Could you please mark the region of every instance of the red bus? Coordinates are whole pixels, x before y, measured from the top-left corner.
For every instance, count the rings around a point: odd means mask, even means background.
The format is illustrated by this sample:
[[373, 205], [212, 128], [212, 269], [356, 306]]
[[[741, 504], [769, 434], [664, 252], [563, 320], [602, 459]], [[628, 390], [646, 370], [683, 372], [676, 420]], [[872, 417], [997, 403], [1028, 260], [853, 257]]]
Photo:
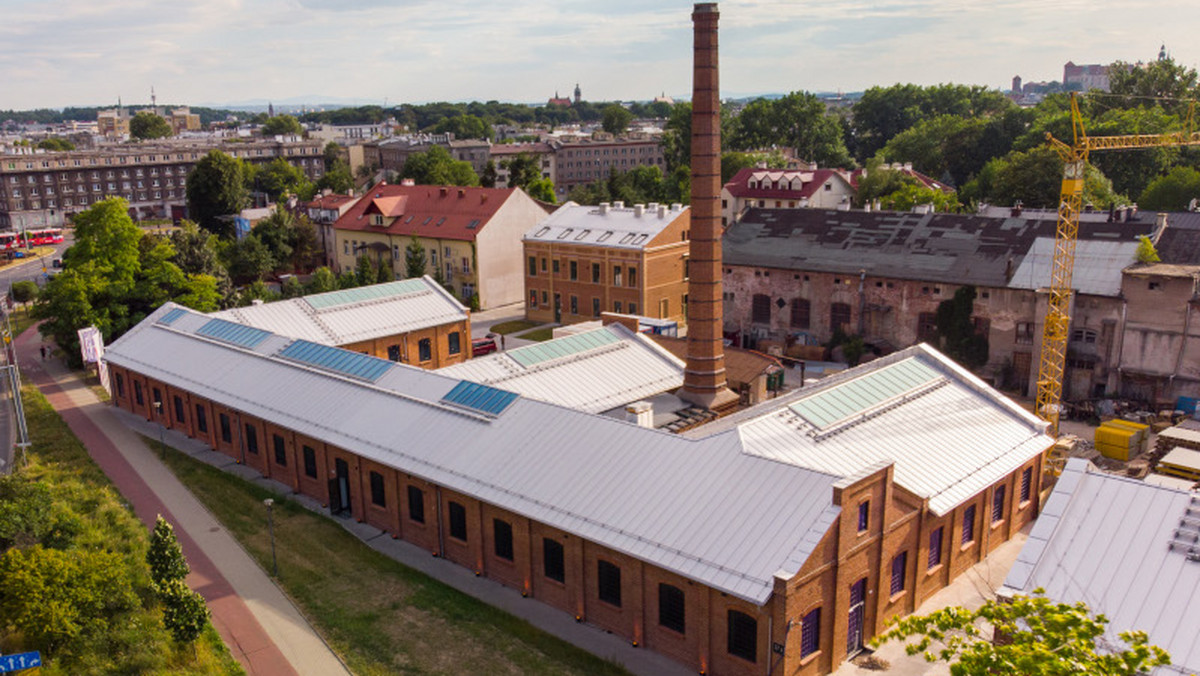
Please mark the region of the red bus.
[[64, 241], [61, 228], [44, 228], [24, 231], [21, 246], [41, 246], [58, 244]]
[[19, 238], [17, 233], [13, 232], [4, 232], [0, 234], [0, 251], [11, 251], [19, 247], [18, 242]]

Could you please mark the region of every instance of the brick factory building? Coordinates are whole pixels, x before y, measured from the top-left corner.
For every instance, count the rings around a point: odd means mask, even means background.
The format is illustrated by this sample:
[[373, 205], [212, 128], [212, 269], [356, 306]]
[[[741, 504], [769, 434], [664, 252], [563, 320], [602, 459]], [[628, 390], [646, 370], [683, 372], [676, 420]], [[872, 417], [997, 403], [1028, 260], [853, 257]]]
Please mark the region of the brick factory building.
[[625, 205], [620, 202], [592, 207], [568, 203], [523, 235], [526, 319], [538, 322], [573, 323], [598, 319], [602, 312], [637, 314], [664, 319], [685, 320], [686, 313], [690, 210], [678, 204]]
[[433, 369], [459, 363], [469, 358], [471, 342], [469, 311], [438, 283], [427, 276], [424, 277], [324, 293], [221, 311], [211, 316], [255, 328], [324, 345], [330, 345], [392, 361]]
[[826, 674], [878, 632], [891, 617], [911, 611], [1031, 520], [1037, 512], [1042, 454], [1052, 443], [1043, 423], [927, 347], [912, 348], [680, 436], [519, 396], [513, 393], [334, 348], [245, 327], [167, 304], [108, 348], [113, 404], [199, 440], [264, 474], [351, 516], [700, 671], [716, 674], [761, 674], [778, 659], [788, 674]]

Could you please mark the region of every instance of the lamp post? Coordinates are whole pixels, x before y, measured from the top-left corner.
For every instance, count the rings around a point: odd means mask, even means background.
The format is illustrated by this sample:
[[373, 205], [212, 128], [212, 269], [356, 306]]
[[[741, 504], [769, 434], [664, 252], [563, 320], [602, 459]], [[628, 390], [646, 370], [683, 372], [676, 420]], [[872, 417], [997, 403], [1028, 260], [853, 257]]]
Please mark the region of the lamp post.
[[165, 431], [162, 419], [162, 409], [163, 405], [162, 401], [155, 401], [153, 404], [156, 414], [156, 418], [160, 428], [160, 459], [165, 460]]
[[276, 554], [275, 543], [273, 528], [273, 508], [274, 500], [271, 498], [266, 498], [263, 502], [268, 511], [268, 518], [269, 534], [271, 546], [272, 562], [273, 576], [278, 578], [278, 570]]

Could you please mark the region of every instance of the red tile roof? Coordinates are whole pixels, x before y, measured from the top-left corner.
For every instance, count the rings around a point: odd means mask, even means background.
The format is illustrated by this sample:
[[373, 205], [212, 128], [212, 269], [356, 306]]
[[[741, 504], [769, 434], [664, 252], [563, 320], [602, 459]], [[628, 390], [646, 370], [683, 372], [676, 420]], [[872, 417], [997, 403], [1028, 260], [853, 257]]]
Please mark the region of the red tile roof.
[[[335, 230], [364, 231], [406, 236], [415, 235], [455, 240], [472, 241], [517, 189], [415, 185], [392, 185], [381, 183], [370, 188], [361, 200], [334, 223]], [[383, 215], [383, 226], [373, 225], [370, 215]]]
[[[820, 169], [808, 171], [802, 170], [785, 170], [754, 168], [743, 168], [724, 186], [732, 196], [740, 198], [774, 198], [797, 199], [809, 198], [831, 178], [840, 177], [845, 181], [845, 177], [836, 170]], [[770, 181], [772, 188], [757, 187], [763, 180]], [[752, 180], [752, 177], [761, 174], [766, 175], [766, 179]], [[788, 186], [789, 182], [792, 187], [773, 187], [780, 185]]]

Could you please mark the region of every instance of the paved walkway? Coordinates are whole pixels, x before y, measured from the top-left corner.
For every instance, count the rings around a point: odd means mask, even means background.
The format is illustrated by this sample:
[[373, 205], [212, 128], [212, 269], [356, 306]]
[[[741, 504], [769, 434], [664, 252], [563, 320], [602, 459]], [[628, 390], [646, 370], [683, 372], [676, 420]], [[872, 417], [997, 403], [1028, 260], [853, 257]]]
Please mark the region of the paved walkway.
[[[439, 581], [529, 622], [537, 628], [598, 656], [619, 663], [631, 672], [640, 676], [694, 676], [694, 671], [660, 654], [633, 646], [626, 640], [592, 625], [577, 623], [571, 615], [543, 603], [522, 597], [518, 591], [485, 577], [476, 577], [471, 570], [441, 558], [431, 557], [428, 551], [405, 541], [391, 538], [378, 528], [346, 518], [334, 518], [337, 523], [376, 550]], [[263, 477], [253, 469], [237, 463], [201, 442], [169, 429], [163, 436], [167, 445], [201, 461], [247, 480], [322, 515], [329, 516], [329, 512], [317, 501], [300, 494], [294, 494], [289, 486]], [[112, 416], [136, 433], [153, 438], [159, 434], [158, 425], [120, 409], [112, 409]]]
[[115, 417], [113, 408], [99, 400], [94, 392], [55, 358], [43, 363], [38, 354], [40, 340], [36, 330], [27, 331], [16, 342], [24, 374], [40, 389], [145, 524], [151, 528], [159, 513], [172, 523], [192, 570], [187, 583], [206, 598], [215, 626], [237, 660], [252, 675], [314, 674], [324, 676], [350, 673], [278, 587], [236, 541], [158, 459], [137, 434]]

